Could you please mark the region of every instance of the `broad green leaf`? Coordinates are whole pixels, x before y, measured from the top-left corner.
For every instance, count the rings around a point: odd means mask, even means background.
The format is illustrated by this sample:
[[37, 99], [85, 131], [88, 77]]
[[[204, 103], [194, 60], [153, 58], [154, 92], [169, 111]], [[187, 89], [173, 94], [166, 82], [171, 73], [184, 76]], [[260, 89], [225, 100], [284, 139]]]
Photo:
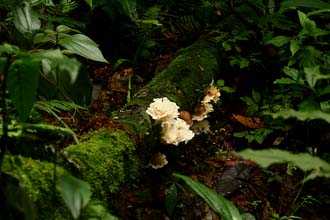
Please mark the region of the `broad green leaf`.
[[119, 1], [122, 6], [123, 10], [123, 12], [127, 15], [125, 16], [131, 17], [129, 18], [133, 21], [137, 21], [138, 19], [137, 7], [137, 3], [136, 0], [121, 0]]
[[277, 36], [273, 38], [267, 41], [266, 40], [266, 44], [271, 44], [277, 47], [280, 47], [288, 43], [289, 41], [289, 37], [285, 36]]
[[287, 151], [282, 150], [278, 149], [273, 149], [257, 150], [247, 149], [242, 151], [234, 153], [237, 155], [245, 159], [253, 160], [260, 166], [263, 168], [266, 168], [273, 164], [288, 163], [299, 168], [304, 171], [313, 171], [314, 173], [312, 176], [308, 177], [309, 179], [313, 177], [323, 176], [328, 177], [330, 176], [330, 164], [323, 160], [318, 157], [310, 155], [309, 153], [305, 153], [293, 154]]
[[56, 31], [59, 35], [59, 33], [67, 33], [72, 32], [81, 33], [79, 30], [75, 29], [72, 28], [65, 25], [59, 25], [56, 27]]
[[302, 111], [298, 111], [291, 109], [287, 110], [283, 110], [279, 112], [275, 113], [268, 113], [274, 118], [282, 118], [286, 119], [291, 118], [295, 118], [301, 121], [311, 120], [320, 119], [327, 121], [329, 124], [330, 122], [330, 114], [323, 112], [319, 110], [307, 111], [306, 112]]
[[296, 69], [291, 68], [287, 67], [284, 67], [283, 70], [283, 72], [294, 80], [298, 80], [298, 79], [300, 76], [300, 74], [298, 70]]
[[318, 79], [317, 79], [316, 75], [321, 75], [320, 71], [320, 67], [318, 66], [314, 66], [312, 67], [306, 67], [304, 68], [305, 76], [307, 82], [311, 88], [314, 88], [316, 83]]
[[279, 12], [281, 13], [289, 9], [295, 9], [298, 7], [312, 8], [319, 9], [330, 8], [330, 4], [326, 2], [319, 0], [286, 0], [281, 2], [281, 6]]
[[261, 97], [260, 93], [254, 90], [252, 90], [252, 97], [255, 103], [260, 103], [261, 99]]
[[322, 51], [321, 51], [313, 46], [305, 46], [301, 48], [298, 53], [299, 65], [302, 67], [311, 67], [317, 65], [319, 65], [322, 61]]
[[291, 40], [290, 43], [290, 51], [292, 56], [294, 56], [296, 53], [300, 48], [300, 42], [296, 40]]
[[16, 46], [5, 43], [1, 45], [0, 46], [0, 55], [8, 54], [12, 54], [15, 55], [19, 53], [20, 52], [20, 48]]
[[18, 113], [21, 120], [24, 121], [28, 118], [34, 103], [37, 92], [39, 76], [40, 66], [39, 60], [34, 59], [29, 56], [27, 56], [13, 61], [9, 68], [9, 71], [6, 83], [9, 91], [9, 95]]
[[304, 13], [300, 11], [298, 11], [298, 15], [301, 26], [304, 28], [311, 30], [316, 28], [316, 23], [308, 18], [308, 16]]
[[276, 79], [274, 82], [274, 84], [297, 84], [297, 82], [296, 81], [289, 78], [279, 78], [281, 79]]
[[108, 63], [108, 61], [103, 57], [102, 53], [99, 49], [97, 44], [92, 40], [88, 37], [82, 34], [68, 35], [60, 34], [59, 37], [59, 44], [72, 52], [82, 56], [88, 59], [96, 61]]
[[234, 204], [230, 201], [226, 199], [215, 191], [209, 188], [203, 184], [197, 182], [186, 176], [178, 174], [172, 174], [176, 177], [181, 179], [185, 181], [185, 182], [191, 189], [205, 200], [216, 212], [220, 214], [223, 220], [242, 220], [238, 210]]
[[89, 6], [92, 10], [93, 7], [93, 0], [85, 0], [85, 1]]
[[80, 215], [82, 209], [87, 205], [91, 198], [92, 193], [90, 185], [86, 182], [76, 178], [72, 176], [66, 176], [68, 175], [64, 176], [59, 177], [59, 183], [58, 188], [65, 203], [69, 209], [74, 219], [78, 219]]
[[41, 23], [38, 17], [33, 11], [29, 3], [30, 2], [25, 1], [18, 7], [13, 11], [14, 19], [14, 23], [17, 30], [23, 34], [26, 33], [32, 33], [40, 29], [41, 25]]
[[250, 213], [245, 213], [241, 215], [242, 219], [243, 220], [256, 220], [256, 218]]
[[323, 79], [330, 79], [330, 74], [327, 75], [321, 74], [320, 70], [320, 66], [314, 66], [312, 67], [305, 67], [304, 70], [306, 79], [308, 83], [311, 88], [314, 88], [318, 80]]

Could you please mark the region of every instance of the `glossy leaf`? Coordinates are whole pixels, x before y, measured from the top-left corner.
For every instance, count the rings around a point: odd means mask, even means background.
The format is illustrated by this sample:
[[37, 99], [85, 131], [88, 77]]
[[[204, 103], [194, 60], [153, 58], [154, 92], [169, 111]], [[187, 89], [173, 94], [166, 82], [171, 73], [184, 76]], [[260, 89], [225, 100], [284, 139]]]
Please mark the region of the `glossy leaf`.
[[216, 212], [220, 214], [223, 220], [242, 220], [238, 210], [233, 203], [226, 199], [215, 191], [209, 188], [203, 184], [197, 182], [186, 176], [178, 174], [172, 174], [176, 177], [181, 179], [185, 181], [185, 182], [191, 189], [205, 200]]
[[78, 219], [80, 215], [82, 209], [87, 205], [91, 198], [92, 193], [90, 185], [86, 182], [76, 178], [72, 176], [63, 176], [59, 178], [59, 184], [58, 188], [65, 203], [69, 209], [74, 219]]
[[38, 17], [33, 11], [29, 3], [30, 2], [25, 1], [21, 6], [16, 8], [13, 12], [14, 16], [14, 23], [17, 30], [23, 34], [26, 33], [32, 33], [40, 29], [41, 25], [41, 23]]
[[28, 56], [17, 60], [13, 61], [9, 68], [9, 71], [6, 83], [9, 91], [9, 95], [18, 113], [21, 120], [24, 121], [28, 118], [34, 103], [37, 92], [38, 83], [39, 77], [40, 65], [39, 61]]
[[74, 53], [84, 57], [91, 60], [108, 63], [108, 61], [103, 57], [102, 53], [99, 49], [97, 44], [92, 40], [88, 37], [82, 34], [69, 35], [65, 34], [60, 34], [59, 37], [59, 44], [70, 51]]

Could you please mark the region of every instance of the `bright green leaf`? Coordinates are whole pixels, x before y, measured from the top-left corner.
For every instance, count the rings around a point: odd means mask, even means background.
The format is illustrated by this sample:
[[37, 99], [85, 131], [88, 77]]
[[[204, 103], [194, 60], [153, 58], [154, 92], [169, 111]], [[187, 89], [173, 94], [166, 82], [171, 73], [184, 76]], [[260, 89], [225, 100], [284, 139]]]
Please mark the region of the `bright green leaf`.
[[93, 0], [85, 0], [85, 1], [89, 6], [92, 10], [93, 7]]
[[281, 79], [276, 79], [274, 82], [274, 84], [296, 84], [297, 82], [296, 81], [289, 78], [279, 78]]
[[289, 37], [285, 36], [277, 36], [273, 38], [267, 41], [266, 40], [266, 44], [271, 44], [277, 47], [280, 47], [288, 43], [289, 41]]
[[17, 30], [23, 34], [26, 33], [32, 33], [40, 29], [41, 25], [41, 23], [38, 17], [33, 11], [29, 3], [30, 2], [25, 1], [18, 7], [13, 11], [14, 17], [14, 23]]
[[76, 29], [74, 29], [65, 25], [58, 25], [56, 28], [56, 32], [59, 33], [68, 33], [73, 32], [80, 33], [80, 31]]
[[[266, 168], [273, 164], [290, 163], [295, 166], [304, 171], [313, 171], [319, 174], [317, 175], [313, 174], [314, 177], [323, 176], [330, 176], [330, 164], [323, 160], [318, 157], [310, 155], [309, 153], [305, 153], [293, 154], [287, 151], [282, 150], [278, 149], [274, 149], [256, 150], [247, 149], [236, 153], [234, 153], [245, 159], [253, 160], [254, 161], [263, 168]], [[311, 178], [310, 176], [306, 178]]]
[[298, 79], [300, 76], [300, 74], [298, 70], [293, 68], [285, 67], [283, 68], [283, 72], [294, 80], [298, 80]]
[[88, 59], [96, 61], [108, 63], [108, 61], [103, 57], [102, 53], [99, 49], [97, 44], [92, 40], [88, 37], [82, 34], [68, 35], [60, 34], [59, 37], [59, 44], [65, 48], [71, 51]]
[[314, 66], [310, 67], [305, 67], [304, 70], [306, 79], [308, 83], [311, 88], [314, 88], [318, 80], [323, 79], [330, 79], [330, 74], [327, 75], [321, 74], [319, 66]]
[[28, 56], [17, 60], [13, 61], [9, 68], [9, 71], [6, 83], [9, 91], [9, 95], [18, 113], [21, 120], [24, 121], [28, 118], [34, 103], [37, 92], [38, 84], [39, 77], [40, 65], [39, 61]]
[[91, 198], [92, 193], [90, 185], [86, 182], [76, 178], [72, 176], [61, 176], [59, 179], [59, 183], [58, 188], [65, 203], [69, 209], [74, 219], [78, 219], [80, 215], [82, 209], [87, 205]]
[[290, 51], [292, 56], [294, 56], [299, 49], [300, 49], [300, 45], [299, 44], [300, 42], [296, 40], [291, 40], [290, 43]]
[[314, 88], [317, 81], [318, 80], [317, 75], [321, 75], [320, 71], [320, 67], [318, 66], [314, 66], [312, 67], [306, 67], [304, 68], [305, 76], [306, 79], [308, 83], [311, 88]]
[[185, 181], [185, 182], [191, 189], [205, 200], [216, 212], [220, 214], [223, 220], [242, 220], [238, 210], [232, 202], [226, 199], [215, 191], [209, 188], [203, 184], [197, 182], [186, 176], [178, 174], [172, 174], [176, 177], [181, 179]]

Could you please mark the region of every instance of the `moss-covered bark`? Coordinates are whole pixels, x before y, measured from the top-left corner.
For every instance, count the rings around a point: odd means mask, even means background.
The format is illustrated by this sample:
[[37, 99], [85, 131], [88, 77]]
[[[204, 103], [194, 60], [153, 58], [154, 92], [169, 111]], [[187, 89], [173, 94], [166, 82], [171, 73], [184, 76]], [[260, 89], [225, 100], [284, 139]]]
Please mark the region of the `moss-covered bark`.
[[[167, 97], [171, 100], [176, 102], [182, 109], [190, 109], [201, 93], [204, 85], [209, 84], [219, 71], [218, 58], [218, 53], [213, 43], [206, 40], [200, 40], [189, 47], [180, 51], [178, 56], [165, 70], [160, 73], [148, 84], [133, 97], [132, 101], [119, 111], [115, 118], [123, 125], [123, 129], [111, 130], [101, 130], [89, 135], [91, 137], [86, 140], [82, 140], [80, 144], [70, 146], [65, 149], [68, 153], [68, 156], [76, 165], [78, 169], [78, 176], [92, 185], [94, 195], [97, 199], [105, 201], [110, 204], [111, 196], [119, 192], [122, 186], [129, 181], [138, 177], [140, 164], [136, 151], [137, 147], [136, 140], [142, 141], [150, 138], [151, 125], [150, 120], [145, 111], [154, 98], [163, 97]], [[38, 210], [42, 216], [51, 216], [52, 208], [54, 200], [51, 198], [53, 187], [53, 164], [20, 157], [19, 157], [23, 164], [22, 168], [13, 167], [10, 162], [14, 157], [10, 157], [4, 164], [3, 170], [4, 172], [17, 178], [25, 184], [31, 197], [36, 203]], [[58, 176], [64, 173], [64, 169], [58, 166]], [[160, 137], [151, 137], [156, 139]]]

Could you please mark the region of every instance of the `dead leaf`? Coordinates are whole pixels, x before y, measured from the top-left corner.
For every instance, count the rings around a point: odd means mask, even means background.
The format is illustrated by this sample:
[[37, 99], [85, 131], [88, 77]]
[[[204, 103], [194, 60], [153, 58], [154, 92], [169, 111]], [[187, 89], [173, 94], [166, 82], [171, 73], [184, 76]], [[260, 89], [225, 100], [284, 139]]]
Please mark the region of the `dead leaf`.
[[128, 91], [128, 87], [127, 85], [130, 78], [133, 74], [133, 68], [126, 68], [124, 69], [116, 72], [111, 76], [110, 81], [110, 89], [111, 91], [115, 91], [127, 93]]
[[260, 118], [254, 117], [250, 117], [234, 114], [232, 115], [234, 119], [235, 119], [240, 123], [246, 127], [253, 128], [260, 128], [264, 126], [262, 120]]

